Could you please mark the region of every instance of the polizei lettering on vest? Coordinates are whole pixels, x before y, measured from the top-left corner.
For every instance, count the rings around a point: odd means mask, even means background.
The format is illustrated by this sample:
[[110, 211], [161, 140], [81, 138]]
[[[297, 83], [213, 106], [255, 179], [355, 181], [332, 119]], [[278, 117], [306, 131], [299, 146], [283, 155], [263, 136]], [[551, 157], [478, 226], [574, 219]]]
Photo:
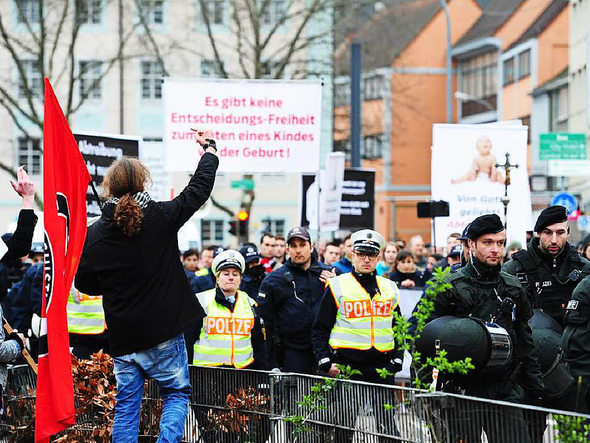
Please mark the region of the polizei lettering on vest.
[[384, 301], [374, 300], [360, 300], [356, 301], [343, 301], [343, 311], [346, 318], [364, 318], [374, 316], [378, 316], [382, 317], [391, 315], [393, 308], [391, 300]]
[[216, 317], [207, 317], [206, 322], [206, 326], [207, 334], [232, 335], [236, 335], [249, 336], [254, 324], [254, 319], [244, 318]]

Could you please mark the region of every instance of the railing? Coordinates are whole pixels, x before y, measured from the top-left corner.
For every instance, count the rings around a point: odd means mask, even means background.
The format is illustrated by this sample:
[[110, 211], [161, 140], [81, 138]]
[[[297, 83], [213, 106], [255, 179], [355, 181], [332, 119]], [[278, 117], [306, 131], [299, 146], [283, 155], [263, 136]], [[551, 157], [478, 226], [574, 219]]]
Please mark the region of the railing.
[[[563, 443], [590, 441], [590, 416], [444, 393], [434, 393], [408, 388], [295, 374], [190, 366], [190, 375], [193, 388], [185, 429], [184, 442], [265, 442], [269, 443], [346, 442], [459, 442]], [[11, 412], [0, 429], [0, 441], [29, 441], [32, 419], [18, 414], [33, 410], [35, 377], [26, 366], [11, 368], [4, 403]], [[140, 427], [141, 441], [156, 441], [161, 405], [157, 386], [153, 381], [148, 384], [142, 410]], [[77, 423], [71, 430], [83, 441], [93, 441], [92, 434], [99, 423], [91, 416], [77, 417]]]

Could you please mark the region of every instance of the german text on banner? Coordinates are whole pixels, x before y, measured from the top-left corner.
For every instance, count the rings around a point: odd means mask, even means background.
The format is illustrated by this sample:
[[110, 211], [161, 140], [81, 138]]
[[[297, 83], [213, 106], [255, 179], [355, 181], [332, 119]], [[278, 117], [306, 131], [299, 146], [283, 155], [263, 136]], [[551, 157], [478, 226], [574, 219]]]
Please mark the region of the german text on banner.
[[43, 184], [45, 240], [44, 279], [36, 406], [35, 441], [49, 441], [50, 436], [63, 430], [75, 423], [74, 400], [66, 311], [67, 298], [78, 265], [86, 234], [86, 194], [90, 176], [68, 124], [48, 79], [46, 77], [45, 84], [43, 151]]

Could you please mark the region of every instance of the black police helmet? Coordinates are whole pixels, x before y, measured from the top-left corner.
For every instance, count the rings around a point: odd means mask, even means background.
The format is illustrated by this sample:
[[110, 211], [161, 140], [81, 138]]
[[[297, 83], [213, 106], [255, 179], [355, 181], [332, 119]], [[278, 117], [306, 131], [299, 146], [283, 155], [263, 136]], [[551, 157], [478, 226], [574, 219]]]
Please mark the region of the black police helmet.
[[556, 358], [561, 349], [561, 335], [554, 331], [549, 329], [533, 329], [532, 333], [536, 354], [543, 373], [547, 372], [551, 367], [555, 361]]

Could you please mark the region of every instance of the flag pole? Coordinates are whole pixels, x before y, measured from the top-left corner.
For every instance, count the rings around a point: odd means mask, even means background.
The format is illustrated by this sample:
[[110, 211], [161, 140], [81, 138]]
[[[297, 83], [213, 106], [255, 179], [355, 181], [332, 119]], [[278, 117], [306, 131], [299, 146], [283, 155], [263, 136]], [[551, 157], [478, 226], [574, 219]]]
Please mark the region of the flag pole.
[[102, 207], [100, 199], [97, 191], [93, 180], [91, 180], [90, 183], [93, 193], [96, 199], [98, 204], [101, 211], [102, 213]]
[[[26, 348], [23, 348], [21, 352], [26, 361], [36, 374], [38, 373], [38, 369], [37, 365]], [[10, 334], [15, 331], [13, 329], [4, 317], [3, 316], [3, 320], [4, 328], [8, 334]]]

